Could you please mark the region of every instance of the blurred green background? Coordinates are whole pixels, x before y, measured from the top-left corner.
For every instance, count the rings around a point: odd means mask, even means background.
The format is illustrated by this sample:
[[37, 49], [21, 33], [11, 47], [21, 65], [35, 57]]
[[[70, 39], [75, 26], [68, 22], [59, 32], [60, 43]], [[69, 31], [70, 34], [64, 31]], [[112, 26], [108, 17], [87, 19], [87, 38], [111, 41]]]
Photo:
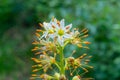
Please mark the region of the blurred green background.
[[[29, 80], [29, 79], [31, 72], [31, 68], [32, 62], [30, 58], [33, 56], [33, 53], [31, 52], [32, 44], [34, 33], [36, 28], [39, 28], [38, 23], [45, 21], [50, 21], [51, 17], [53, 16], [60, 20], [60, 19], [64, 18], [66, 20], [66, 24], [71, 23], [73, 23], [73, 27], [77, 27], [81, 29], [85, 28], [85, 27], [89, 29], [89, 36], [86, 40], [90, 41], [92, 43], [89, 47], [91, 48], [87, 52], [87, 53], [93, 56], [90, 65], [94, 65], [94, 69], [90, 71], [90, 75], [96, 80], [120, 80], [120, 0], [0, 0], [0, 80]], [[67, 47], [71, 49], [73, 47]]]

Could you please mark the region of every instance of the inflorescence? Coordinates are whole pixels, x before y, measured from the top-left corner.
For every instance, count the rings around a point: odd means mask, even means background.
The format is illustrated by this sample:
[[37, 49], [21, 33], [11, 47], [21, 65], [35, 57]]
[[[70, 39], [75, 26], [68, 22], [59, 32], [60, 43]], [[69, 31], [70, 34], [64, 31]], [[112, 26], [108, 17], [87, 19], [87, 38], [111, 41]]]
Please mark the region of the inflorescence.
[[72, 53], [71, 53], [69, 57], [65, 57], [64, 54], [65, 54], [64, 51], [65, 46], [69, 44], [76, 45], [80, 48], [84, 48], [89, 49], [88, 47], [83, 44], [85, 44], [87, 45], [91, 43], [87, 41], [82, 40], [88, 36], [88, 31], [86, 28], [80, 31], [77, 29], [76, 28], [72, 29], [72, 24], [65, 26], [64, 19], [63, 19], [60, 21], [55, 18], [52, 18], [52, 19], [49, 23], [45, 22], [44, 21], [42, 25], [40, 22], [40, 26], [44, 28], [43, 30], [39, 29], [36, 30], [36, 34], [35, 32], [37, 39], [31, 44], [33, 44], [36, 46], [31, 50], [34, 51], [36, 56], [35, 58], [30, 58], [36, 63], [32, 66], [33, 70], [32, 71], [33, 73], [30, 79], [33, 80], [37, 79], [44, 80], [68, 80], [70, 75], [72, 78], [72, 80], [81, 80], [83, 79], [90, 80], [93, 78], [84, 78], [81, 76], [88, 72], [87, 66], [89, 68], [93, 68], [93, 67], [88, 65], [88, 61], [89, 63], [90, 59], [92, 56], [89, 56], [85, 53], [78, 57], [77, 58], [72, 55], [76, 53], [76, 52], [74, 49]]

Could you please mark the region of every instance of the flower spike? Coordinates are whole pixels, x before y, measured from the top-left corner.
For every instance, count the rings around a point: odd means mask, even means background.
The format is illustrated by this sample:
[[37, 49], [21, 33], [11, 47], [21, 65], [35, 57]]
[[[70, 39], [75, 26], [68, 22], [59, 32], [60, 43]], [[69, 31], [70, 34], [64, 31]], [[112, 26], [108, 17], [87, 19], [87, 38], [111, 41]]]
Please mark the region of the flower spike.
[[[89, 72], [89, 69], [86, 68], [93, 68], [93, 67], [88, 65], [88, 64], [90, 61], [91, 56], [85, 53], [80, 56], [76, 57], [74, 57], [74, 54], [77, 54], [77, 51], [75, 50], [73, 50], [69, 57], [65, 57], [64, 54], [64, 49], [68, 44], [75, 45], [79, 48], [82, 48], [89, 49], [86, 45], [90, 44], [90, 42], [89, 41], [85, 41], [82, 39], [88, 37], [88, 29], [85, 28], [79, 32], [79, 29], [75, 28], [72, 29], [72, 24], [67, 25], [66, 27], [65, 22], [65, 20], [64, 19], [60, 20], [60, 21], [53, 17], [50, 22], [44, 22], [41, 24], [40, 22], [39, 25], [44, 29], [37, 29], [35, 34], [36, 36], [36, 38], [32, 44], [36, 46], [31, 50], [36, 53], [34, 53], [34, 57], [30, 59], [32, 59], [34, 63], [33, 67], [32, 65], [33, 71], [32, 69], [33, 74], [31, 76], [30, 80], [34, 80], [38, 79], [43, 80], [69, 80], [69, 77], [66, 76], [70, 75], [72, 78], [72, 80], [92, 80], [92, 78], [85, 78], [82, 76]], [[69, 74], [66, 73], [68, 72]]]

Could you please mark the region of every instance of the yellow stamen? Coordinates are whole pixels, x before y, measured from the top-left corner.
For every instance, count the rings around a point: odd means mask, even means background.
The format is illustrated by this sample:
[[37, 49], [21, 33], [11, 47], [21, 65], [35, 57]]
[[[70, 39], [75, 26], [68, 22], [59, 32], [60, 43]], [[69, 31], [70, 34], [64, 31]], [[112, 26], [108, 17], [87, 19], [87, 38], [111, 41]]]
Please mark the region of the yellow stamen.
[[34, 54], [36, 55], [41, 54], [41, 52], [37, 52], [37, 53]]
[[36, 77], [37, 75], [36, 74], [32, 74], [32, 77]]
[[40, 37], [40, 34], [39, 33], [35, 33], [36, 36], [39, 37]]
[[43, 27], [43, 24], [39, 23], [40, 26]]
[[33, 65], [32, 68], [38, 67], [37, 66], [37, 65]]
[[60, 29], [59, 28], [58, 33], [60, 36], [64, 35], [64, 30]]
[[35, 49], [30, 50], [32, 51], [36, 51], [38, 49], [33, 48]]
[[90, 44], [91, 43], [87, 41], [83, 42], [86, 44]]
[[35, 31], [40, 32], [44, 32], [42, 30], [38, 29]]
[[35, 80], [35, 77], [30, 77], [30, 80]]
[[60, 26], [60, 21], [57, 21], [58, 26]]
[[52, 25], [53, 28], [56, 28], [54, 27], [56, 26]]
[[82, 47], [83, 47], [81, 44], [77, 44], [77, 46], [81, 48]]
[[52, 34], [55, 32], [51, 29], [50, 31], [49, 29], [49, 33]]
[[44, 56], [46, 53], [44, 50], [43, 52]]
[[67, 26], [66, 29], [69, 29], [70, 27], [71, 26]]
[[35, 41], [31, 44], [39, 44], [39, 42], [37, 41]]
[[30, 58], [37, 63], [40, 63], [41, 61], [35, 58]]
[[88, 34], [81, 36], [81, 38], [85, 38], [88, 37]]
[[39, 47], [36, 47], [31, 50], [34, 51], [35, 51], [39, 49]]
[[87, 29], [88, 28], [84, 28], [81, 32], [85, 32]]
[[39, 69], [35, 69], [31, 72], [35, 72], [39, 71]]
[[54, 21], [54, 15], [52, 18], [52, 21]]

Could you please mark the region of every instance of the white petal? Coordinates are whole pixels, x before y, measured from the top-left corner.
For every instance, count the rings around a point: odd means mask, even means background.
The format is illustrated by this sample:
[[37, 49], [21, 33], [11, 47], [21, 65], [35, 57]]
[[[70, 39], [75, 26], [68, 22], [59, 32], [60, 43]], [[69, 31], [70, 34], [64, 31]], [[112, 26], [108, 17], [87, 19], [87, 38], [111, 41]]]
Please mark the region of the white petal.
[[43, 25], [46, 31], [48, 28], [48, 23], [44, 22]]
[[64, 43], [64, 38], [59, 36], [58, 38], [58, 42], [62, 47]]
[[41, 38], [45, 37], [45, 39], [48, 34], [48, 32], [44, 32], [40, 39], [43, 39]]
[[41, 40], [45, 35], [44, 33], [40, 38], [39, 40]]
[[64, 26], [64, 20], [63, 18], [60, 22], [60, 26], [63, 30]]
[[65, 34], [64, 37], [65, 38], [71, 38], [73, 36], [69, 34]]
[[70, 30], [72, 28], [72, 24], [70, 24], [65, 27], [66, 28], [66, 32]]
[[57, 23], [57, 19], [55, 18], [54, 17], [54, 22]]
[[55, 38], [55, 34], [49, 34], [49, 37], [53, 39]]
[[59, 27], [56, 21], [54, 22], [52, 22], [51, 25], [52, 25], [56, 28], [54, 29], [59, 29]]
[[51, 30], [52, 28], [52, 26], [49, 22], [48, 24], [48, 29]]

